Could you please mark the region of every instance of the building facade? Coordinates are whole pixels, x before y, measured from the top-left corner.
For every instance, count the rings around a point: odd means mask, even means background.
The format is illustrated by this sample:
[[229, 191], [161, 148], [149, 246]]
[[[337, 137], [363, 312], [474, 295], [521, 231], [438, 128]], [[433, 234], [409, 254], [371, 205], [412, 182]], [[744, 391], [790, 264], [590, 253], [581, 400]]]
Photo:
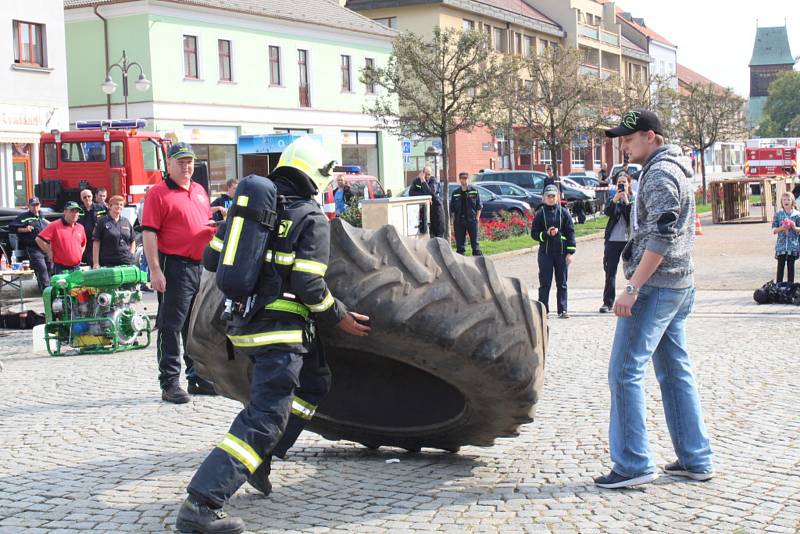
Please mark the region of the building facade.
[[[125, 51], [129, 60], [138, 62], [153, 85], [141, 93], [133, 85], [140, 70], [132, 69], [129, 92], [128, 117], [146, 119], [147, 127], [173, 139], [191, 142], [200, 160], [208, 161], [212, 191], [221, 191], [226, 179], [253, 173], [265, 174], [275, 166], [281, 148], [296, 135], [315, 134], [342, 165], [361, 165], [363, 173], [376, 175], [387, 188], [398, 188], [403, 181], [401, 140], [377, 129], [373, 118], [363, 112], [364, 106], [374, 99], [377, 89], [359, 82], [360, 70], [387, 62], [395, 32], [327, 0], [310, 0], [301, 6], [288, 0], [231, 3], [220, 0], [198, 0], [190, 6], [175, 0], [141, 0], [107, 5], [101, 0], [65, 0], [71, 121], [124, 117], [122, 90], [114, 92], [108, 106], [99, 86], [106, 77], [105, 47], [111, 64]], [[122, 84], [118, 69], [111, 69], [112, 81]]]
[[0, 13], [0, 27], [9, 30], [0, 32], [0, 56], [8, 67], [0, 70], [0, 207], [23, 207], [34, 193], [34, 186], [38, 182], [39, 138], [42, 131], [65, 128], [68, 124], [67, 79], [63, 11], [51, 0], [6, 0]]
[[752, 56], [749, 64], [750, 72], [749, 115], [748, 120], [750, 128], [757, 128], [760, 124], [767, 99], [769, 86], [779, 73], [786, 71], [790, 71], [794, 68], [795, 60], [790, 48], [786, 26], [781, 27], [761, 27], [757, 28], [756, 36]]
[[653, 77], [662, 77], [669, 80], [669, 85], [674, 89], [678, 89], [677, 69], [678, 61], [678, 51], [677, 46], [645, 24], [644, 19], [635, 17], [630, 13], [616, 7], [616, 16], [619, 23], [623, 37], [627, 39], [646, 51], [650, 57], [649, 74]]
[[[346, 6], [390, 28], [400, 31], [410, 31], [426, 38], [431, 36], [435, 27], [480, 31], [486, 33], [493, 49], [498, 53], [529, 55], [555, 44], [562, 44], [565, 33], [561, 27], [550, 18], [524, 0], [442, 0], [348, 0]], [[520, 165], [520, 150], [513, 150], [508, 141], [484, 128], [476, 128], [470, 132], [459, 132], [452, 135], [449, 144], [450, 179], [455, 179], [457, 173], [463, 171], [473, 173], [483, 169], [507, 168]], [[427, 163], [424, 153], [429, 146], [441, 147], [440, 140], [427, 139], [410, 141], [411, 152], [405, 157], [406, 180], [408, 184]], [[523, 150], [522, 158], [530, 161], [530, 151]]]

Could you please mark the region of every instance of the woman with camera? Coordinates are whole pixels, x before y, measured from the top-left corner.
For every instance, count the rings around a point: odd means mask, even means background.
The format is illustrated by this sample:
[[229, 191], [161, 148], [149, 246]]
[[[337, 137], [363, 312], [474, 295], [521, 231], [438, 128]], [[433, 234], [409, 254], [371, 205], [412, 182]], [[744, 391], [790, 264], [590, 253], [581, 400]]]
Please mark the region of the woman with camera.
[[600, 313], [608, 313], [613, 310], [615, 298], [615, 281], [619, 262], [623, 251], [630, 235], [631, 222], [632, 194], [630, 186], [630, 175], [624, 171], [619, 171], [612, 180], [616, 188], [616, 192], [606, 206], [605, 211], [608, 220], [604, 236], [605, 241], [603, 263], [605, 274], [605, 283], [603, 295], [603, 304], [599, 310]]

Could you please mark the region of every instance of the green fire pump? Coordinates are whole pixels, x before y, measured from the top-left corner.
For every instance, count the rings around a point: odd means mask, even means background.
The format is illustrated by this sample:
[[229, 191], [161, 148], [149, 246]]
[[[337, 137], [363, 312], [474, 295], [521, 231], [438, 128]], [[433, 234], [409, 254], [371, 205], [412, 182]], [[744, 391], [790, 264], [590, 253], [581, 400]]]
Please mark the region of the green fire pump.
[[142, 301], [139, 285], [148, 281], [147, 275], [137, 267], [128, 265], [60, 274], [52, 276], [51, 285], [43, 293], [46, 320], [44, 337], [47, 349], [51, 356], [64, 356], [64, 347], [82, 354], [93, 353], [110, 353], [148, 347], [151, 337], [151, 322], [147, 315], [136, 310], [135, 304]]

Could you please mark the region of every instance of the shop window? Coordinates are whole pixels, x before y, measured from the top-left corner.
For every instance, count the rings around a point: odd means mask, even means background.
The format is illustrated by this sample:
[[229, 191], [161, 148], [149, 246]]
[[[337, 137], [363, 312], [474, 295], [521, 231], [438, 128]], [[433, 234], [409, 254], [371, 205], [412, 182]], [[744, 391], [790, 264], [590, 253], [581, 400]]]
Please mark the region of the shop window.
[[238, 175], [236, 145], [222, 145], [192, 144], [197, 160], [204, 161], [207, 163], [209, 172], [209, 188], [212, 195], [221, 193], [226, 190], [225, 183], [229, 178], [234, 178]]
[[183, 37], [184, 63], [184, 74], [185, 78], [198, 79], [197, 36], [185, 35]]
[[342, 165], [357, 165], [361, 167], [361, 173], [375, 176], [380, 179], [379, 168], [378, 134], [375, 132], [351, 131], [342, 131]]
[[45, 25], [20, 21], [13, 21], [13, 33], [14, 63], [31, 66], [46, 67], [45, 40]]
[[58, 157], [56, 145], [55, 143], [46, 143], [43, 148], [44, 158], [44, 169], [56, 169], [58, 165]]

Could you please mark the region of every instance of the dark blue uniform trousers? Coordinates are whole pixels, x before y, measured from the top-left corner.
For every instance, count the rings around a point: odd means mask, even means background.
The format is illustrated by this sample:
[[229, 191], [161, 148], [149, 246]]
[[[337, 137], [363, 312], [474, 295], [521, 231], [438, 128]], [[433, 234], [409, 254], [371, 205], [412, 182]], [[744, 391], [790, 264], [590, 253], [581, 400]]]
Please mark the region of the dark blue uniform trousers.
[[188, 334], [189, 318], [195, 296], [199, 288], [202, 268], [198, 262], [173, 256], [159, 255], [159, 259], [166, 281], [166, 289], [164, 293], [157, 292], [159, 306], [157, 318], [157, 358], [159, 369], [159, 380], [161, 389], [166, 389], [170, 386], [178, 384], [181, 366], [180, 361], [182, 353], [186, 369], [186, 377], [190, 382], [196, 378], [193, 361], [186, 355], [185, 348]]
[[38, 287], [42, 292], [46, 287], [50, 286], [50, 277], [54, 267], [47, 256], [37, 245], [26, 247], [25, 250], [29, 259], [31, 268], [33, 269], [36, 275]]
[[549, 296], [554, 273], [555, 274], [557, 293], [557, 309], [559, 313], [567, 311], [567, 284], [568, 270], [565, 254], [544, 252], [543, 246], [540, 246], [538, 256], [539, 278], [539, 302], [543, 303], [549, 313]]
[[260, 347], [253, 350], [250, 356], [253, 366], [250, 396], [250, 402], [235, 419], [223, 440], [209, 455], [202, 464], [188, 486], [188, 493], [200, 500], [217, 507], [222, 506], [238, 489], [269, 455], [283, 457], [299, 436], [311, 415], [300, 416], [291, 408], [298, 398], [307, 405], [316, 406], [330, 390], [330, 373], [321, 350], [303, 355]]
[[466, 234], [469, 234], [471, 248], [473, 256], [482, 255], [478, 242], [478, 224], [477, 220], [468, 221], [463, 219], [456, 219], [454, 226], [457, 254], [465, 254], [465, 248]]

